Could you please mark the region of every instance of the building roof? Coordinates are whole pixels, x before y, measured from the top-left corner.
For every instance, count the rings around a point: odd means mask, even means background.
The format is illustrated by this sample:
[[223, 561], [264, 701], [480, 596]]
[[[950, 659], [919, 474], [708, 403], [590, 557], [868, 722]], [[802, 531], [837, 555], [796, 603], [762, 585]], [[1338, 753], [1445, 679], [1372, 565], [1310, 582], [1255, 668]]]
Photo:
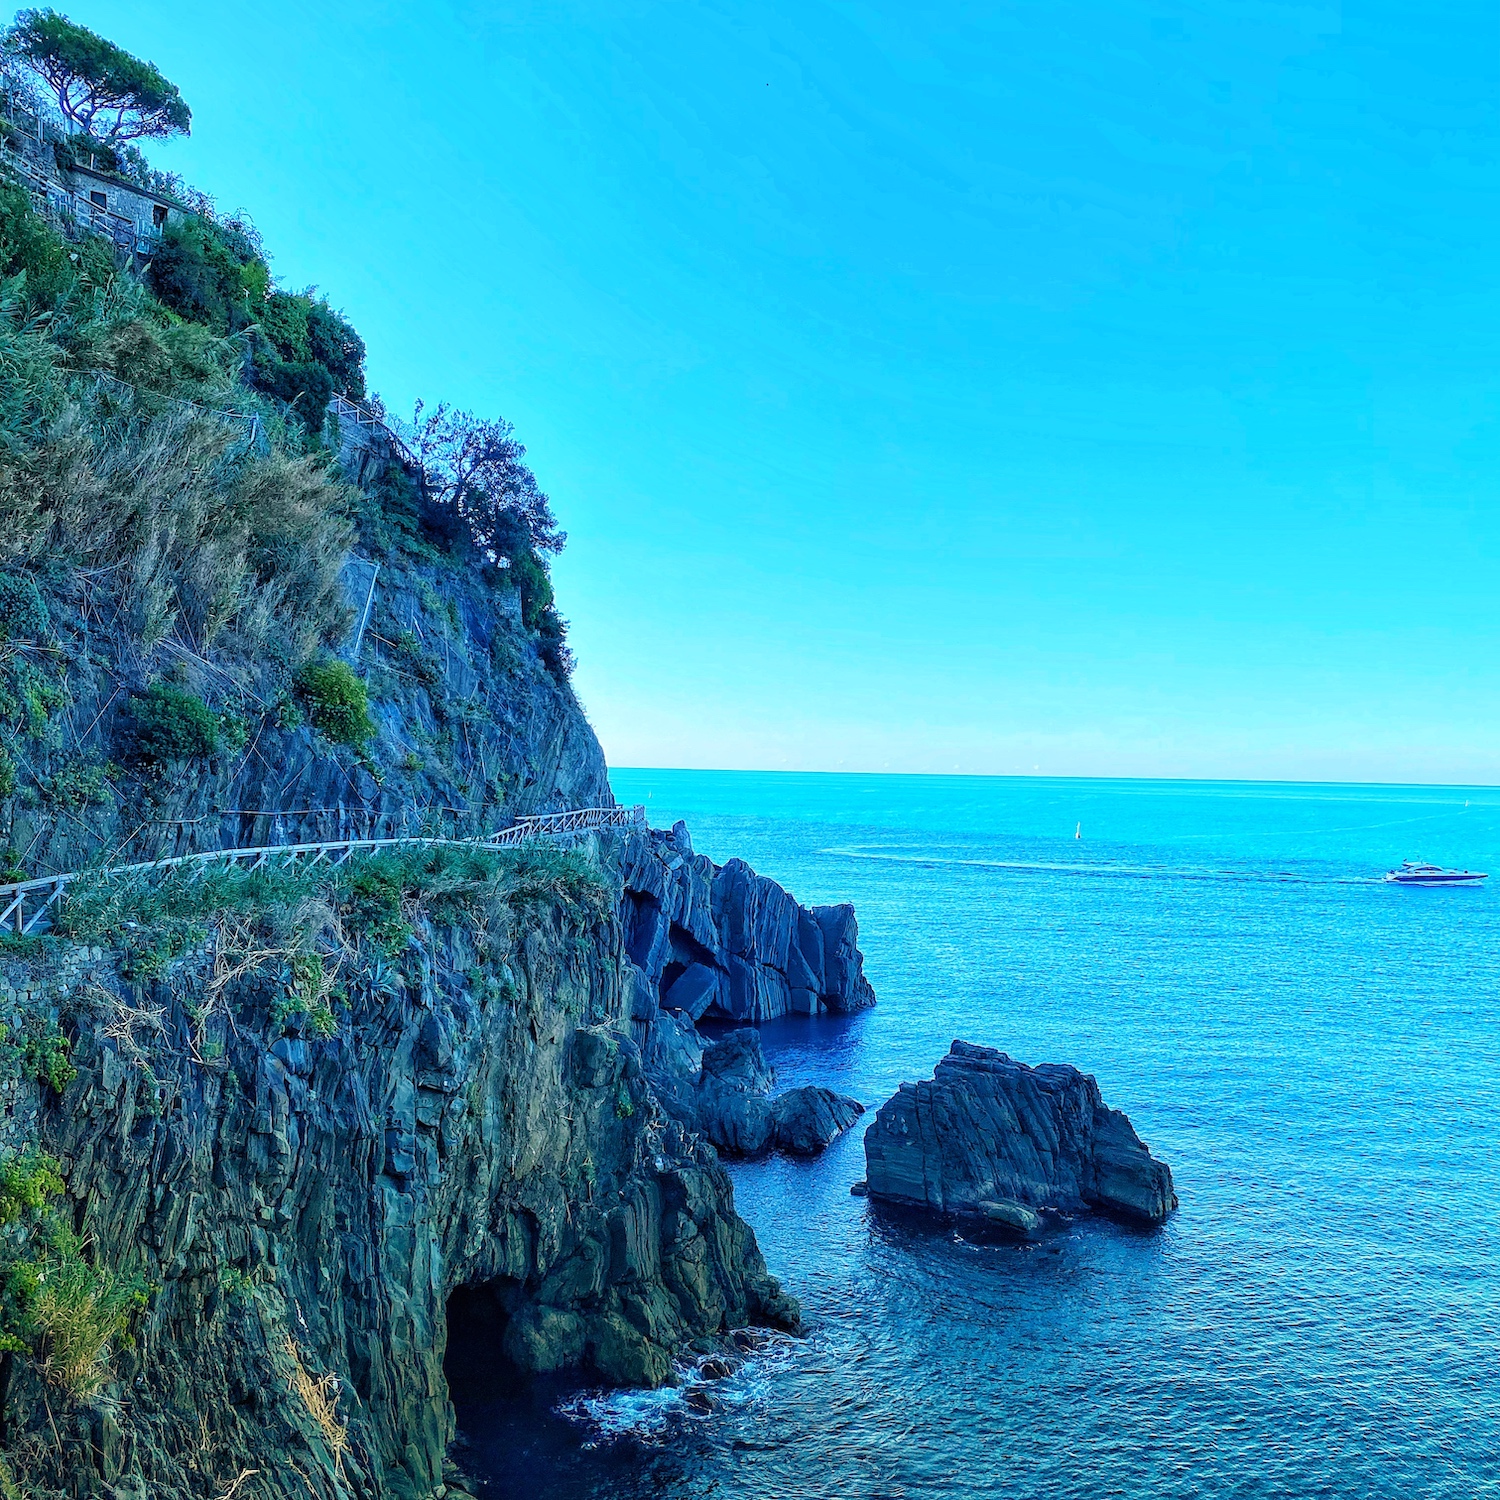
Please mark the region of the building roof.
[[122, 190], [127, 191], [161, 206], [191, 214], [193, 210], [178, 202], [128, 179], [79, 164], [65, 170], [73, 175], [82, 175]]

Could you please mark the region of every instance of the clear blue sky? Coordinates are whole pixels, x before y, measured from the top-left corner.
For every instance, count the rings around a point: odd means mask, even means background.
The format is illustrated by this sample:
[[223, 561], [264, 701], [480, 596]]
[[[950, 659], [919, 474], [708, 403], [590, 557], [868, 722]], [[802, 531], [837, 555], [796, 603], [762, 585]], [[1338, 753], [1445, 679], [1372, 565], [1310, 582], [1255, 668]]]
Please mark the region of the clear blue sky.
[[440, 398], [513, 419], [573, 541], [555, 571], [580, 661], [576, 683], [614, 764], [1499, 782], [1500, 290], [1500, 11], [1482, 3], [1290, 3], [736, 4], [88, 4], [64, 8], [162, 66], [194, 107], [194, 138], [155, 155], [260, 224], [285, 283], [321, 285], [366, 336], [373, 384], [395, 405]]

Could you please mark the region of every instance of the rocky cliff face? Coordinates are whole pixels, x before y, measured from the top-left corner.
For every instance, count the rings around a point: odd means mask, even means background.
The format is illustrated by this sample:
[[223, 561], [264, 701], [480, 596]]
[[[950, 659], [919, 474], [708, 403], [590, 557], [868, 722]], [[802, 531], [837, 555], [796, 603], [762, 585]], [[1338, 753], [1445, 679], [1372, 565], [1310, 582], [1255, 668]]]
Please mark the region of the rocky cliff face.
[[[106, 617], [82, 586], [70, 584], [51, 594], [44, 670], [12, 663], [0, 675], [0, 721], [29, 693], [45, 710], [20, 714], [12, 796], [0, 788], [0, 844], [32, 875], [78, 869], [106, 854], [113, 863], [214, 849], [420, 832], [465, 836], [503, 828], [520, 813], [612, 804], [603, 754], [570, 686], [545, 663], [537, 640], [502, 603], [505, 592], [478, 558], [392, 537], [378, 528], [360, 540], [341, 574], [343, 601], [328, 612], [339, 625], [329, 643], [351, 660], [367, 690], [375, 733], [361, 751], [334, 742], [314, 727], [304, 703], [272, 661], [197, 645], [184, 627], [149, 647]], [[202, 700], [225, 725], [215, 751], [144, 763], [136, 754], [132, 728], [138, 695], [153, 678]], [[368, 616], [356, 656], [352, 646], [367, 605]]]
[[994, 1049], [956, 1041], [929, 1081], [903, 1085], [879, 1110], [865, 1137], [868, 1193], [873, 1198], [942, 1215], [980, 1217], [1025, 1234], [1039, 1228], [1038, 1210], [1076, 1211], [1093, 1208], [1148, 1222], [1161, 1222], [1177, 1204], [1169, 1166], [1152, 1157], [1121, 1111], [1108, 1109], [1093, 1078], [1068, 1065], [1027, 1066]]
[[[407, 946], [388, 959], [350, 930], [335, 1034], [322, 1039], [276, 1002], [275, 966], [235, 974], [214, 937], [149, 980], [124, 978], [113, 954], [69, 944], [6, 966], [10, 1006], [46, 1011], [72, 1033], [76, 1075], [60, 1095], [25, 1078], [8, 1083], [7, 1148], [39, 1143], [63, 1165], [69, 1217], [102, 1259], [152, 1284], [133, 1348], [115, 1353], [110, 1383], [77, 1405], [46, 1385], [32, 1360], [6, 1356], [3, 1454], [24, 1496], [98, 1500], [191, 1500], [223, 1494], [248, 1470], [257, 1496], [423, 1500], [438, 1493], [453, 1422], [444, 1369], [450, 1315], [472, 1334], [465, 1357], [493, 1375], [570, 1369], [612, 1382], [661, 1383], [680, 1344], [750, 1322], [795, 1328], [797, 1307], [771, 1280], [712, 1150], [660, 1111], [630, 1035], [633, 976], [614, 899], [537, 891], [513, 879], [460, 921], [418, 901]], [[331, 1430], [305, 1392], [329, 1375], [336, 1404]]]
[[686, 827], [679, 822], [672, 831], [633, 845], [623, 873], [627, 903], [627, 950], [643, 977], [643, 989], [654, 995], [662, 1008], [696, 1021], [703, 1018], [759, 1022], [789, 1014], [845, 1013], [875, 1004], [875, 994], [864, 974], [854, 910], [850, 905], [803, 907], [779, 885], [735, 859], [720, 867], [693, 851]]

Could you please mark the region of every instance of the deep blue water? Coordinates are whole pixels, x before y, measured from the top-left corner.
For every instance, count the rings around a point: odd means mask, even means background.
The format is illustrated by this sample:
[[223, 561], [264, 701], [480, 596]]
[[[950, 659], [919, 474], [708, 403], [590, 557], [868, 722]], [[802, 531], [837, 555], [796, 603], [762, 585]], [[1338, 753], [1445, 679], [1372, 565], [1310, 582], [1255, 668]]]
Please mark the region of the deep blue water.
[[1494, 889], [1423, 891], [1384, 886], [1378, 875], [1405, 856], [1500, 872], [1500, 791], [1473, 789], [616, 771], [619, 800], [648, 802], [654, 824], [686, 817], [701, 852], [745, 858], [808, 902], [854, 900], [879, 1007], [858, 1018], [784, 1021], [762, 1029], [782, 1085], [824, 1082], [877, 1106], [902, 1080], [926, 1076], [955, 1036], [1087, 1070], [1174, 1171], [1182, 1208], [1157, 1232], [1086, 1221], [1038, 1247], [973, 1245], [954, 1233], [889, 1222], [847, 1188], [864, 1173], [859, 1126], [812, 1164], [778, 1159], [733, 1167], [737, 1198], [773, 1269], [804, 1303], [810, 1330], [713, 1388], [721, 1409], [698, 1416], [673, 1392], [580, 1403], [561, 1415], [553, 1394], [463, 1412], [491, 1496], [562, 1497], [1101, 1497], [1500, 1497], [1500, 894]]

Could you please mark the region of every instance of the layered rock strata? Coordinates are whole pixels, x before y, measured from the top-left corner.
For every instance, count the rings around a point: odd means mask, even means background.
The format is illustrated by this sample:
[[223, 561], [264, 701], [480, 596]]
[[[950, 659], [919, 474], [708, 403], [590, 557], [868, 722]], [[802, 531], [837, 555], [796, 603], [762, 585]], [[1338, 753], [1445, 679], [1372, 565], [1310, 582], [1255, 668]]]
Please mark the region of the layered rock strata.
[[[648, 1386], [669, 1379], [675, 1349], [746, 1323], [796, 1328], [798, 1309], [770, 1277], [712, 1148], [661, 1112], [629, 1035], [629, 990], [617, 915], [586, 916], [560, 902], [457, 926], [418, 918], [416, 935], [397, 959], [352, 958], [342, 976], [348, 1011], [328, 1039], [276, 1022], [266, 979], [217, 985], [210, 953], [186, 956], [155, 981], [125, 981], [108, 954], [81, 952], [7, 967], [32, 1008], [49, 1006], [71, 1031], [76, 1074], [60, 1096], [27, 1079], [11, 1080], [1, 1148], [41, 1147], [63, 1164], [69, 1217], [103, 1260], [152, 1288], [132, 1348], [115, 1351], [108, 1384], [77, 1404], [59, 1396], [29, 1359], [6, 1356], [0, 1446], [22, 1494], [86, 1500], [191, 1500], [230, 1492], [243, 1470], [257, 1471], [255, 1496], [424, 1500], [442, 1492], [444, 1452], [455, 1431], [443, 1364], [450, 1320], [482, 1329], [479, 1376], [573, 1370], [588, 1378]], [[329, 1376], [348, 1444], [341, 1452], [300, 1391], [299, 1371], [315, 1383]]]
[[1028, 1066], [995, 1049], [955, 1041], [928, 1081], [905, 1083], [879, 1110], [864, 1139], [869, 1197], [946, 1216], [982, 1218], [1023, 1235], [1034, 1232], [1041, 1224], [1040, 1212], [1094, 1209], [1149, 1223], [1162, 1222], [1177, 1204], [1169, 1166], [1152, 1156], [1123, 1113], [1105, 1106], [1095, 1079], [1068, 1065]]
[[785, 889], [737, 859], [720, 866], [693, 851], [687, 829], [680, 821], [671, 832], [632, 842], [623, 875], [627, 903], [627, 951], [643, 976], [642, 989], [666, 1010], [679, 1012], [695, 1022], [706, 1017], [758, 1022], [790, 1014], [846, 1013], [874, 1005], [876, 996], [864, 973], [854, 909], [850, 904], [803, 907]]

